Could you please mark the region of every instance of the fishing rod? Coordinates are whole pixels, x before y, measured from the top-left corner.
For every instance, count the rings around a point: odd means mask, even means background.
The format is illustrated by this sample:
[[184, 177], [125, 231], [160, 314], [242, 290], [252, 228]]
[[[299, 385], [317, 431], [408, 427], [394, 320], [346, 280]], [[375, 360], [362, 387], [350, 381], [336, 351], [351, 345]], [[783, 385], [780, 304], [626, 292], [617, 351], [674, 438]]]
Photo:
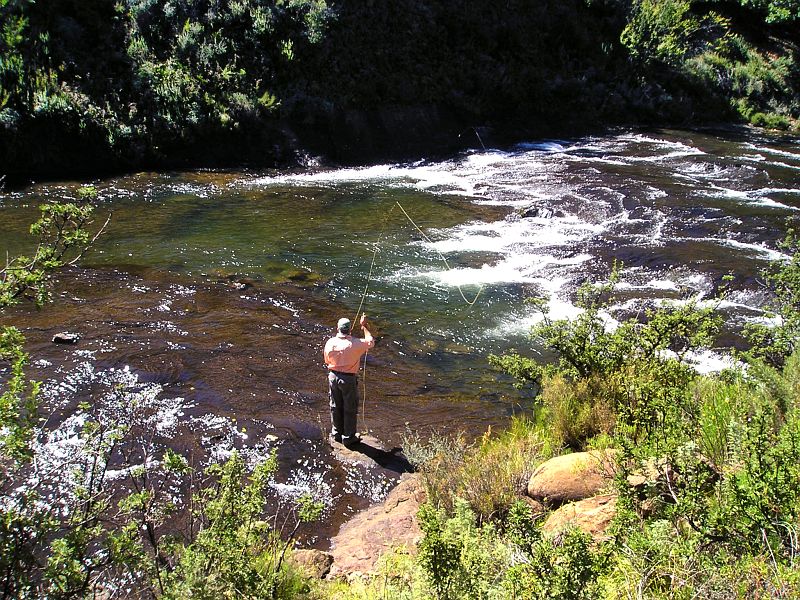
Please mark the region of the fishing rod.
[[[369, 289], [378, 252], [390, 217], [396, 208], [400, 209], [403, 214], [420, 235], [432, 246], [439, 256], [447, 271], [451, 272], [452, 268], [443, 253], [437, 249], [432, 241], [411, 217], [399, 201], [396, 201], [384, 219], [380, 233], [376, 242], [367, 278], [358, 308], [352, 321], [354, 323], [358, 323], [358, 316], [361, 312]], [[364, 428], [369, 431], [366, 419], [366, 370], [368, 350], [364, 353], [364, 362], [362, 372], [362, 382], [363, 386], [362, 399], [362, 420]], [[470, 309], [474, 306], [485, 288], [485, 284], [482, 284], [475, 295], [471, 300], [467, 298], [460, 284], [455, 284], [462, 299]]]

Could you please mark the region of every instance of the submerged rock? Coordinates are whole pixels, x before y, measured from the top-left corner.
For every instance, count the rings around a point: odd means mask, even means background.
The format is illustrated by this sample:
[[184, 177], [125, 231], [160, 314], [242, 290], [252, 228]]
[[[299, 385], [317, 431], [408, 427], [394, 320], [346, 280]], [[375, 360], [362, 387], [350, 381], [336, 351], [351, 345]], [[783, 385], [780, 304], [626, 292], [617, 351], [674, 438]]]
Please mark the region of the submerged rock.
[[80, 340], [80, 336], [78, 334], [66, 332], [61, 332], [54, 335], [51, 342], [58, 344], [76, 344]]
[[585, 499], [597, 494], [610, 483], [616, 473], [615, 450], [581, 452], [555, 457], [540, 465], [533, 473], [529, 481], [527, 490], [530, 497], [550, 503], [555, 504]]
[[278, 283], [292, 283], [299, 286], [313, 286], [325, 284], [327, 280], [320, 274], [306, 269], [285, 269], [274, 279]]
[[333, 563], [328, 578], [343, 577], [373, 573], [379, 559], [386, 553], [400, 547], [405, 547], [410, 552], [415, 552], [417, 543], [422, 535], [416, 516], [420, 506], [426, 500], [426, 494], [421, 477], [417, 475], [404, 475], [399, 485], [390, 492], [384, 502], [359, 513], [341, 527], [340, 531], [332, 540]]
[[520, 217], [525, 218], [564, 218], [566, 215], [563, 210], [553, 209], [549, 207], [534, 206], [523, 209], [521, 209], [519, 213]]

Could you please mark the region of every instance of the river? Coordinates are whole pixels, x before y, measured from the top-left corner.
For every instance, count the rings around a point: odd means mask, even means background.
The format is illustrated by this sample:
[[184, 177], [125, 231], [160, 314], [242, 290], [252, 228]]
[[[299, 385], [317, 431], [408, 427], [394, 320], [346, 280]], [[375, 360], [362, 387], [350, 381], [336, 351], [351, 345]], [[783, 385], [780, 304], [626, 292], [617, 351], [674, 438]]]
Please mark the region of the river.
[[[98, 221], [114, 211], [108, 230], [78, 267], [57, 275], [53, 303], [38, 311], [24, 305], [4, 314], [3, 323], [15, 322], [28, 336], [32, 375], [44, 381], [43, 402], [51, 415], [44, 447], [56, 457], [68, 452], [88, 410], [149, 432], [149, 444], [176, 447], [199, 466], [226, 457], [235, 447], [254, 461], [276, 448], [283, 467], [273, 487], [286, 498], [309, 491], [326, 502], [325, 525], [307, 539], [321, 546], [344, 518], [387, 494], [401, 470], [393, 462], [378, 470], [336, 461], [325, 441], [329, 421], [320, 349], [340, 315], [354, 318], [361, 299], [381, 338], [367, 363], [365, 412], [360, 425], [391, 447], [400, 445], [406, 429], [426, 435], [463, 430], [470, 437], [506, 423], [510, 414], [533, 408], [529, 393], [517, 391], [488, 367], [486, 354], [514, 349], [538, 353], [526, 334], [540, 316], [524, 299], [543, 295], [554, 317], [575, 315], [574, 292], [583, 281], [606, 277], [615, 259], [624, 264], [611, 317], [619, 320], [665, 300], [711, 299], [725, 274], [734, 274], [731, 291], [720, 307], [727, 325], [718, 350], [694, 357], [700, 371], [726, 365], [724, 347], [738, 342], [737, 332], [746, 321], [764, 319], [759, 271], [783, 255], [778, 245], [787, 221], [800, 207], [800, 148], [796, 140], [744, 129], [723, 131], [622, 131], [596, 137], [531, 142], [504, 149], [480, 149], [441, 160], [343, 169], [313, 167], [293, 172], [204, 171], [177, 173], [142, 173], [91, 182], [99, 190]], [[25, 232], [42, 200], [73, 198], [79, 182], [38, 184], [0, 195], [0, 248], [14, 254], [32, 248]], [[53, 345], [52, 334], [66, 330], [82, 336], [75, 346]], [[130, 448], [129, 458], [149, 454]]]

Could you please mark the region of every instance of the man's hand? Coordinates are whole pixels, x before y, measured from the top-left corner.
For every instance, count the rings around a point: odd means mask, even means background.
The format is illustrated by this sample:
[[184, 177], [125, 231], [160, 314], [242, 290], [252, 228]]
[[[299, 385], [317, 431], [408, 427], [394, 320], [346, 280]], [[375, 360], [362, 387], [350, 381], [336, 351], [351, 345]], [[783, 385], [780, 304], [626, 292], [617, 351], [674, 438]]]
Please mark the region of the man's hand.
[[366, 314], [362, 313], [362, 315], [359, 322], [364, 332], [364, 340], [369, 342], [373, 342], [373, 336], [369, 329], [369, 325]]

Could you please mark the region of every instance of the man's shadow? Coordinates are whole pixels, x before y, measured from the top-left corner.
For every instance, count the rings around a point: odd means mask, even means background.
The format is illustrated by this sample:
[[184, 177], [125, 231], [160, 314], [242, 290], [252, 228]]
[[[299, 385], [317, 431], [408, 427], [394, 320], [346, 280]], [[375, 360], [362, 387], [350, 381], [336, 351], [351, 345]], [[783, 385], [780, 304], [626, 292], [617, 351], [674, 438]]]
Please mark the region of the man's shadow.
[[359, 453], [369, 458], [379, 466], [383, 468], [399, 474], [406, 473], [411, 473], [416, 470], [403, 453], [402, 448], [397, 447], [387, 450], [374, 446], [363, 440], [348, 448], [349, 451]]

